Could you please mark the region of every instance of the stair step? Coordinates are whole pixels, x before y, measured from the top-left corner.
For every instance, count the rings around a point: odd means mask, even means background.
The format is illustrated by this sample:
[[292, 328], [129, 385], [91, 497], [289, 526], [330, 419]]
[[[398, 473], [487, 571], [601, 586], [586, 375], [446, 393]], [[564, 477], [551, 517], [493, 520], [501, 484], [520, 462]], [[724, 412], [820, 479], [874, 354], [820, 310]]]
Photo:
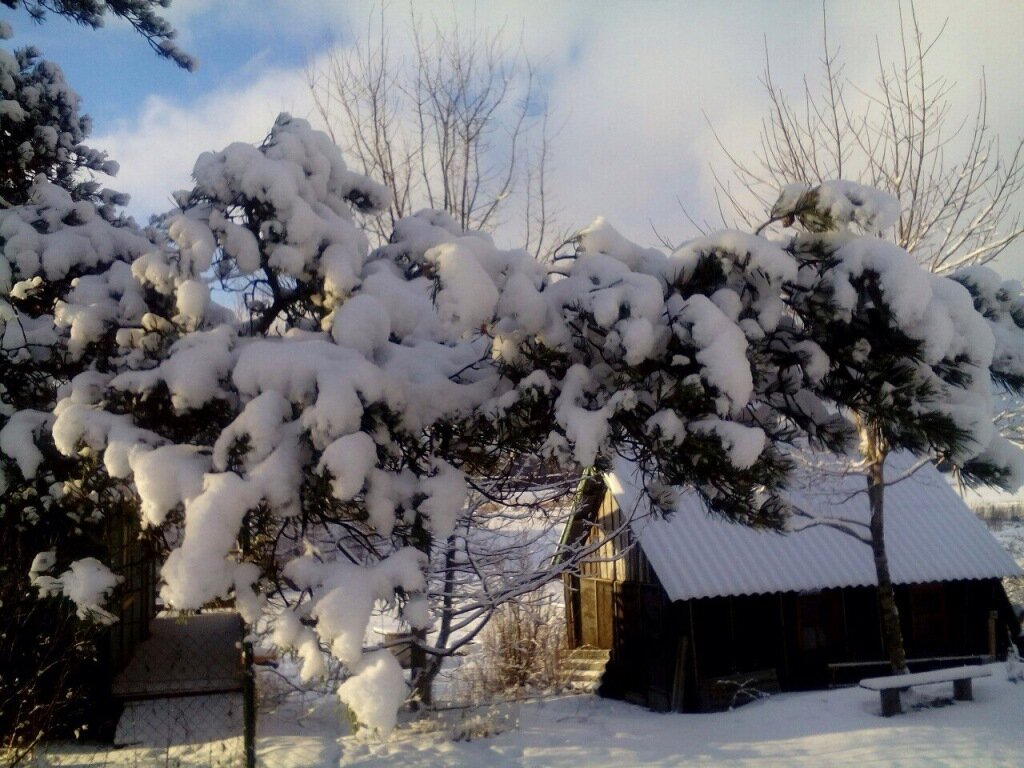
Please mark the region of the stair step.
[[563, 663], [566, 672], [567, 686], [572, 689], [585, 692], [594, 692], [599, 688], [605, 669], [610, 657], [610, 650], [588, 647], [572, 650]]
[[578, 670], [569, 675], [569, 678], [573, 680], [600, 680], [604, 675], [604, 670]]
[[606, 658], [610, 655], [611, 651], [601, 648], [576, 648], [573, 650], [569, 651], [569, 658]]

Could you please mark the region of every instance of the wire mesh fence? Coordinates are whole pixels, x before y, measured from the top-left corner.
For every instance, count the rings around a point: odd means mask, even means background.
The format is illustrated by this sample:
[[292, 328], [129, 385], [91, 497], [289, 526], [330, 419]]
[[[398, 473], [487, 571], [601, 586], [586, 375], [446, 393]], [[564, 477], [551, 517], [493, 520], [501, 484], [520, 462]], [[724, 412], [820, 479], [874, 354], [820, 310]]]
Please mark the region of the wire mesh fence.
[[110, 685], [116, 725], [105, 739], [44, 742], [24, 764], [42, 767], [115, 766], [129, 768], [152, 766], [211, 768], [245, 768], [253, 764], [246, 761], [246, 668], [243, 662], [243, 623], [236, 612], [216, 611], [187, 616], [164, 613], [151, 621], [148, 638], [137, 647], [129, 662], [113, 679]]
[[[347, 750], [360, 750], [376, 743], [372, 733], [365, 738], [345, 739], [358, 730], [335, 692], [345, 673], [332, 662], [326, 680], [301, 684], [298, 660], [286, 655], [280, 658], [246, 649], [246, 627], [233, 611], [215, 611], [189, 616], [162, 613], [149, 624], [147, 640], [138, 645], [126, 666], [110, 682], [117, 708], [107, 738], [42, 742], [19, 766], [31, 768], [90, 768], [107, 765], [117, 768], [317, 768], [345, 761]], [[518, 700], [539, 688], [560, 687], [558, 667], [563, 629], [545, 601], [505, 611], [482, 636], [469, 657], [456, 657], [435, 683], [435, 705], [400, 713], [400, 727], [425, 736], [469, 742], [518, 728]], [[247, 680], [253, 681], [250, 705], [246, 704]], [[541, 673], [550, 667], [553, 678]]]

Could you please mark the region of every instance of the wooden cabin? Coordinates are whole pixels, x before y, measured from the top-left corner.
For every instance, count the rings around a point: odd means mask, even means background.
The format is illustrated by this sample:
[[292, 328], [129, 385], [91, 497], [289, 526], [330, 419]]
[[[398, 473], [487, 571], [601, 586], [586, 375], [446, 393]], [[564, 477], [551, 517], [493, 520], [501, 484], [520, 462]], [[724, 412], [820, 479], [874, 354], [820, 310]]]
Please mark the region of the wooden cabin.
[[[795, 506], [811, 515], [816, 523], [784, 534], [745, 527], [709, 515], [695, 493], [682, 493], [671, 516], [652, 516], [640, 484], [627, 468], [585, 479], [562, 543], [584, 542], [593, 550], [576, 573], [563, 577], [570, 648], [605, 648], [610, 654], [598, 692], [662, 710], [703, 711], [742, 703], [762, 691], [813, 689], [852, 682], [888, 670], [882, 642], [871, 546], [831, 525], [828, 521], [868, 521], [864, 476], [836, 471], [836, 466], [821, 466], [800, 473], [786, 494]], [[933, 467], [927, 465], [886, 489], [886, 541], [910, 667], [915, 671], [1004, 657], [1009, 637], [1019, 637], [1020, 627], [1000, 580], [1023, 572]], [[886, 471], [893, 479], [910, 468], [909, 457], [893, 456]]]

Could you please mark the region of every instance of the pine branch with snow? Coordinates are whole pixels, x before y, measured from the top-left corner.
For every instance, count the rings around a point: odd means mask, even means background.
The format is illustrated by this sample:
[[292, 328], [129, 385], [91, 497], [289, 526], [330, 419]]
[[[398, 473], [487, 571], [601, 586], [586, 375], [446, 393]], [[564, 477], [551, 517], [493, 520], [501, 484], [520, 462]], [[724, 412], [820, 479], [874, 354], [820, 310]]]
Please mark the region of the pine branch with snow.
[[171, 61], [181, 68], [192, 71], [197, 67], [197, 61], [178, 46], [176, 41], [177, 33], [156, 9], [166, 8], [171, 0], [0, 0], [6, 6], [10, 9], [23, 8], [35, 22], [41, 22], [51, 13], [81, 25], [95, 29], [103, 27], [107, 13], [122, 19], [147, 41], [150, 46], [158, 55]]
[[[113, 335], [119, 326], [142, 322], [143, 290], [132, 277], [130, 262], [157, 245], [111, 207], [112, 198], [77, 183], [74, 153], [61, 144], [47, 162], [47, 170], [28, 182], [22, 178], [23, 166], [7, 175], [5, 193], [20, 203], [0, 209], [0, 535], [7, 548], [0, 570], [0, 596], [7, 616], [24, 626], [24, 632], [4, 633], [0, 655], [6, 668], [18, 673], [5, 676], [0, 697], [0, 722], [12, 745], [33, 743], [42, 721], [79, 725], [89, 718], [78, 702], [89, 695], [85, 690], [69, 696], [68, 681], [89, 679], [68, 671], [92, 664], [97, 631], [86, 621], [74, 621], [56, 599], [36, 603], [36, 596], [63, 595], [71, 601], [78, 618], [108, 622], [114, 617], [105, 609], [118, 579], [110, 570], [109, 531], [135, 516], [132, 488], [98, 469], [94, 454], [62, 455], [52, 432], [56, 402], [74, 377], [100, 382], [120, 365]], [[48, 568], [31, 570], [38, 553], [49, 552]], [[48, 175], [71, 188], [65, 189], [46, 180]], [[61, 140], [74, 140], [74, 134], [66, 132]], [[5, 140], [0, 153], [10, 148]], [[57, 87], [49, 95], [64, 93]]]

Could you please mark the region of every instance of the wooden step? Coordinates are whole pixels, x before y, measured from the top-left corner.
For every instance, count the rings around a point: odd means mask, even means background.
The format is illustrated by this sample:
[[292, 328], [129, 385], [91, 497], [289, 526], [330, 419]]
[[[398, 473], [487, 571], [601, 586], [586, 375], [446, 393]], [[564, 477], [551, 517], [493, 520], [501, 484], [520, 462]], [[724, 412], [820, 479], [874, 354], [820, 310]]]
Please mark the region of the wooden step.
[[578, 691], [594, 692], [599, 688], [610, 654], [609, 650], [586, 647], [572, 650], [562, 664], [565, 671], [567, 687]]

